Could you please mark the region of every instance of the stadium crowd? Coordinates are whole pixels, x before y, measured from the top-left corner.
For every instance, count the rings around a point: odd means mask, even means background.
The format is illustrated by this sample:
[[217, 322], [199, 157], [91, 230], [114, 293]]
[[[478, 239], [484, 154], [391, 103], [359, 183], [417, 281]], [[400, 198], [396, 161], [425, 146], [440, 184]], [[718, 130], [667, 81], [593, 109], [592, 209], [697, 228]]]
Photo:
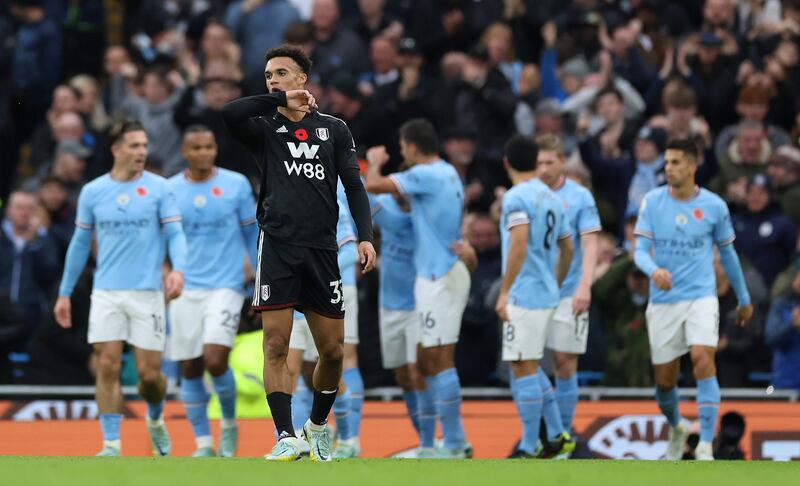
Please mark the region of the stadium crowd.
[[[91, 384], [93, 365], [86, 337], [92, 270], [89, 264], [73, 293], [73, 329], [58, 328], [52, 310], [82, 185], [111, 169], [108, 130], [115, 118], [141, 119], [150, 139], [147, 169], [169, 177], [187, 168], [181, 153], [182, 130], [199, 122], [212, 128], [219, 142], [218, 166], [244, 173], [255, 187], [259, 170], [252, 156], [227, 133], [222, 116], [223, 105], [237, 97], [264, 92], [264, 52], [285, 42], [302, 47], [315, 60], [309, 86], [322, 110], [348, 122], [360, 159], [371, 146], [385, 145], [391, 158], [385, 169], [394, 172], [401, 164], [397, 129], [411, 118], [428, 117], [442, 136], [441, 152], [463, 178], [467, 211], [462, 234], [479, 256], [457, 351], [457, 367], [464, 386], [500, 385], [507, 374], [499, 369], [500, 324], [494, 310], [501, 276], [499, 201], [509, 184], [503, 169], [502, 148], [511, 135], [558, 135], [567, 149], [569, 176], [593, 191], [603, 224], [592, 301], [588, 352], [579, 363], [584, 383], [623, 386], [653, 386], [646, 330], [647, 277], [632, 263], [633, 228], [644, 193], [665, 183], [663, 152], [669, 140], [692, 138], [703, 155], [696, 182], [722, 196], [729, 205], [756, 315], [747, 328], [736, 325], [736, 300], [720, 264], [716, 275], [720, 304], [719, 378], [721, 387], [766, 385], [800, 390], [800, 259], [797, 254], [800, 195], [800, 0], [429, 0], [13, 0], [0, 5], [0, 197], [3, 215], [0, 237], [0, 383]], [[391, 383], [391, 373], [380, 368], [377, 321], [377, 276], [374, 272], [359, 279], [360, 365], [367, 387]], [[251, 313], [243, 312], [240, 333], [259, 326]]]

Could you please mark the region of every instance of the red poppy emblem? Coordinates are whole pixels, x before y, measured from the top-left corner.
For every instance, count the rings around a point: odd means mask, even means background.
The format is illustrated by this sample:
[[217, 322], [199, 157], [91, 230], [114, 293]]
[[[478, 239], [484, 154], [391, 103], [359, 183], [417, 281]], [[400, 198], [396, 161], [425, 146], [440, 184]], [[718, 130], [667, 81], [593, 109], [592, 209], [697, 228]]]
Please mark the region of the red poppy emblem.
[[147, 190], [143, 187], [139, 186], [141, 187], [137, 187], [136, 192], [139, 196], [143, 196], [142, 197], [147, 195]]
[[295, 137], [300, 141], [305, 141], [310, 137], [305, 129], [299, 128], [301, 129], [297, 129], [294, 133]]
[[222, 195], [222, 191], [221, 188], [217, 187], [213, 187], [211, 191], [212, 195], [216, 197], [220, 197]]
[[701, 221], [703, 219], [704, 215], [703, 211], [699, 208], [695, 208], [693, 211], [693, 215], [694, 217], [697, 221]]

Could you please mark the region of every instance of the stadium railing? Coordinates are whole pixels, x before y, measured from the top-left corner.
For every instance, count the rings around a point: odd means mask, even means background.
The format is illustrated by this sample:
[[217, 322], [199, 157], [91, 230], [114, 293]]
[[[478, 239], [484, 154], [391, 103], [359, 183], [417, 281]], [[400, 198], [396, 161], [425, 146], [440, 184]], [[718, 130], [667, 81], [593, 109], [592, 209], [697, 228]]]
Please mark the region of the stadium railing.
[[[17, 399], [51, 397], [94, 397], [94, 386], [51, 386], [29, 385], [1, 385], [0, 390], [0, 399]], [[763, 388], [723, 388], [721, 392], [722, 398], [728, 400], [763, 400], [796, 402], [800, 400], [800, 391], [788, 390], [777, 390], [770, 386]], [[580, 387], [580, 398], [595, 401], [615, 399], [653, 400], [653, 388], [591, 387]], [[510, 389], [501, 387], [466, 387], [461, 390], [465, 400], [506, 400], [511, 398]], [[402, 400], [402, 389], [398, 387], [378, 387], [366, 390], [365, 395], [368, 399], [385, 401]], [[696, 398], [696, 388], [680, 388], [681, 398]], [[124, 396], [133, 397], [137, 395], [137, 388], [133, 386], [126, 386], [122, 389]], [[179, 390], [172, 383], [168, 390], [168, 398], [177, 399]]]

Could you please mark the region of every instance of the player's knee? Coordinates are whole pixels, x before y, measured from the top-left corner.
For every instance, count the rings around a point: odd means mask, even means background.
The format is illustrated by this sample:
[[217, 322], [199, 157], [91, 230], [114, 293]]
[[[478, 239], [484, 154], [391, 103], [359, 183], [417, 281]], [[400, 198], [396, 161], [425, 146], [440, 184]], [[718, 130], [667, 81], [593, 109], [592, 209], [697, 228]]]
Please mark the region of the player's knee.
[[228, 367], [228, 361], [226, 356], [219, 354], [209, 353], [204, 356], [205, 367], [212, 376], [219, 376], [223, 374], [227, 371]]
[[319, 354], [320, 360], [329, 363], [342, 363], [344, 356], [343, 345], [339, 342], [331, 342], [325, 344], [321, 346], [319, 350]]
[[696, 379], [702, 379], [707, 378], [716, 374], [716, 370], [714, 356], [713, 352], [710, 352], [704, 349], [692, 350], [691, 354], [693, 366], [693, 372]]
[[665, 372], [656, 372], [655, 377], [656, 386], [659, 390], [666, 391], [672, 390], [677, 384], [677, 376], [673, 376], [671, 373]]
[[141, 382], [148, 385], [152, 385], [158, 383], [161, 379], [162, 374], [159, 367], [149, 366], [140, 366], [137, 370]]
[[281, 363], [285, 363], [288, 352], [288, 340], [286, 337], [279, 335], [269, 335], [265, 334], [263, 343], [265, 360], [270, 364]]
[[116, 356], [109, 354], [101, 353], [97, 355], [97, 374], [106, 377], [118, 377], [121, 369], [121, 359]]

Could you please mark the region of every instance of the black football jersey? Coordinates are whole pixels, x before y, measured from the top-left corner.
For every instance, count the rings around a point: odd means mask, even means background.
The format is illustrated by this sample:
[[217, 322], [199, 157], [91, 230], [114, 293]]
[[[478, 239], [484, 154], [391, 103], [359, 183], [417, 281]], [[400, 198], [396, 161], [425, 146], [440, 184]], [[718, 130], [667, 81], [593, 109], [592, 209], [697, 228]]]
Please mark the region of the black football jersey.
[[236, 100], [226, 105], [223, 113], [230, 132], [253, 152], [261, 166], [262, 177], [258, 200], [257, 216], [260, 227], [273, 239], [287, 243], [316, 248], [337, 250], [336, 227], [338, 220], [337, 182], [341, 177], [360, 241], [372, 241], [371, 217], [366, 192], [361, 181], [353, 139], [347, 126], [341, 119], [314, 111], [307, 114], [298, 122], [292, 121], [277, 111], [277, 107], [285, 104], [285, 93], [275, 93]]

